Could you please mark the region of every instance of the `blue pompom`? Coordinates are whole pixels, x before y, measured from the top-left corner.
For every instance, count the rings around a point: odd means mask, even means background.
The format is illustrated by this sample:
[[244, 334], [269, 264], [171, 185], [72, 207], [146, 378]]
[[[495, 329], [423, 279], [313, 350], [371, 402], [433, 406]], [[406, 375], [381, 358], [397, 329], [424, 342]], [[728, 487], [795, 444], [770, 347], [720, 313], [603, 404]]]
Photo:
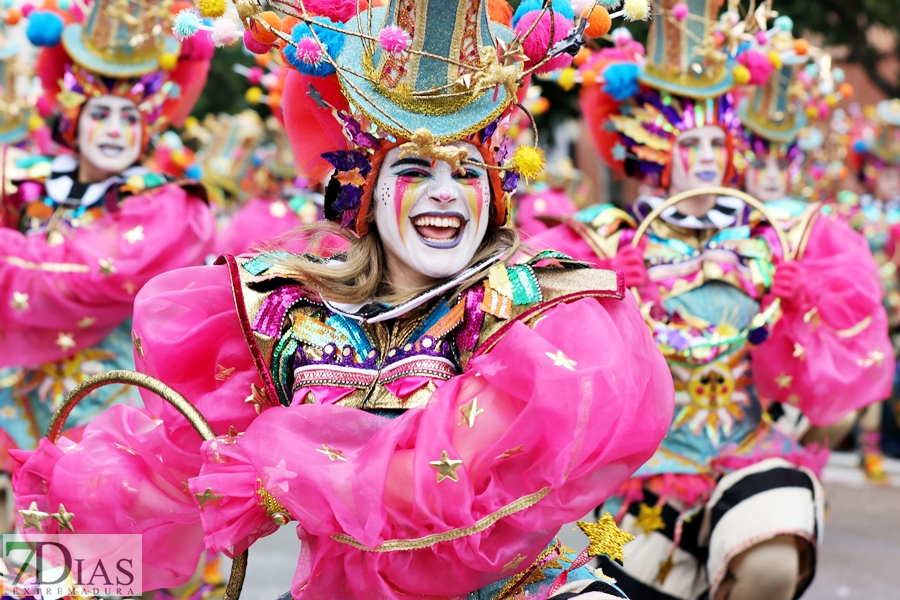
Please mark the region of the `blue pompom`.
[[[290, 64], [301, 73], [312, 76], [325, 77], [335, 73], [335, 68], [323, 58], [316, 64], [309, 64], [299, 59], [296, 54], [296, 49], [292, 46], [284, 51], [285, 56]], [[313, 29], [323, 46], [323, 52], [327, 53], [332, 59], [336, 58], [343, 48], [345, 35], [341, 32], [319, 26], [313, 24]], [[292, 29], [292, 39], [296, 44], [304, 37], [313, 38], [307, 23], [301, 22]], [[317, 17], [313, 20], [341, 30], [343, 24], [334, 22], [325, 17]]]
[[32, 45], [40, 47], [47, 47], [56, 46], [60, 41], [64, 24], [62, 18], [55, 13], [48, 11], [33, 11], [30, 16], [26, 31], [26, 36]]
[[639, 90], [638, 77], [640, 70], [637, 64], [631, 63], [616, 63], [608, 66], [604, 71], [604, 77], [606, 82], [603, 89], [607, 93], [618, 101], [623, 101], [637, 94]]
[[774, 27], [780, 30], [787, 32], [791, 32], [793, 28], [793, 21], [790, 16], [785, 15], [777, 17], [774, 21]]
[[[512, 18], [512, 27], [515, 29], [520, 19], [527, 13], [541, 10], [543, 5], [543, 0], [522, 0]], [[574, 21], [574, 11], [569, 0], [553, 0], [552, 5], [555, 14], [570, 21]]]
[[862, 140], [856, 140], [854, 143], [854, 152], [861, 153], [866, 152], [868, 148], [866, 143]]
[[185, 176], [190, 179], [199, 180], [202, 178], [203, 174], [201, 167], [195, 164], [193, 164], [186, 169], [185, 170]]

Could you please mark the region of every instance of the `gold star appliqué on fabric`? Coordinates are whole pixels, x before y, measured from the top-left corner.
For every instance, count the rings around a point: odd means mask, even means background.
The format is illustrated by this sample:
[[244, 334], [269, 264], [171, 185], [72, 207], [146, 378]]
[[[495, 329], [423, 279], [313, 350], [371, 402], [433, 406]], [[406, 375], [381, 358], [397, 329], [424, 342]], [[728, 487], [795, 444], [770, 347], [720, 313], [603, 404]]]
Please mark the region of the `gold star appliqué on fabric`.
[[504, 565], [502, 572], [510, 570], [515, 570], [519, 567], [526, 557], [518, 553], [514, 558]]
[[108, 277], [116, 272], [116, 268], [111, 258], [107, 259], [101, 259], [103, 258], [97, 260], [100, 267], [101, 273], [103, 276]]
[[775, 381], [779, 388], [784, 389], [789, 389], [792, 383], [792, 376], [783, 373], [777, 377]]
[[236, 369], [235, 367], [226, 368], [219, 364], [216, 365], [217, 372], [215, 376], [215, 379], [223, 382], [228, 380], [234, 373]]
[[463, 417], [457, 424], [458, 427], [467, 424], [470, 429], [474, 426], [476, 417], [485, 412], [484, 409], [477, 407], [477, 397], [475, 397], [467, 404], [459, 408], [459, 410]]
[[343, 451], [338, 449], [334, 449], [323, 443], [321, 448], [317, 449], [316, 448], [316, 452], [326, 455], [330, 460], [331, 462], [338, 461], [348, 462], [350, 460], [343, 456]]
[[445, 449], [442, 453], [440, 460], [434, 461], [430, 461], [429, 465], [436, 469], [437, 473], [437, 483], [440, 483], [446, 479], [449, 479], [454, 482], [459, 482], [457, 471], [464, 462], [461, 460], [450, 459], [448, 452]]
[[17, 291], [13, 291], [12, 296], [12, 300], [10, 304], [13, 309], [17, 311], [21, 311], [29, 309], [29, 294]]
[[145, 239], [144, 231], [142, 225], [139, 225], [128, 231], [124, 234], [125, 239], [132, 245], [136, 243]]
[[574, 368], [577, 364], [577, 362], [567, 357], [560, 349], [555, 353], [545, 353], [553, 362], [555, 366], [564, 368], [574, 372]]
[[22, 517], [24, 530], [33, 529], [43, 533], [43, 527], [42, 522], [51, 516], [47, 513], [39, 510], [37, 503], [34, 500], [30, 505], [28, 509], [23, 509], [18, 511], [19, 515]]
[[580, 521], [576, 524], [589, 537], [588, 555], [593, 556], [605, 555], [614, 560], [624, 563], [624, 552], [623, 548], [625, 544], [635, 539], [633, 535], [618, 528], [611, 514], [605, 513], [599, 522], [593, 523]]
[[134, 349], [138, 356], [143, 358], [145, 356], [141, 337], [137, 335], [135, 331], [132, 331], [132, 340]]
[[224, 495], [214, 494], [211, 488], [207, 488], [204, 492], [199, 494], [197, 493], [193, 494], [199, 501], [199, 506], [202, 507], [206, 505], [207, 503], [216, 501], [221, 499], [225, 497]]
[[74, 529], [72, 525], [72, 520], [75, 516], [74, 513], [67, 512], [63, 504], [59, 504], [58, 512], [50, 514], [49, 516], [59, 523], [60, 527], [74, 533]]
[[524, 453], [524, 443], [514, 448], [509, 449], [500, 455], [499, 454], [494, 460], [500, 460], [505, 459], [518, 454]]
[[63, 332], [59, 332], [57, 339], [55, 343], [58, 347], [64, 351], [70, 350], [76, 346], [73, 334]]
[[636, 526], [641, 528], [646, 536], [656, 530], [660, 530], [665, 528], [665, 523], [662, 518], [663, 505], [651, 507], [644, 503], [640, 503], [639, 514], [635, 522]]

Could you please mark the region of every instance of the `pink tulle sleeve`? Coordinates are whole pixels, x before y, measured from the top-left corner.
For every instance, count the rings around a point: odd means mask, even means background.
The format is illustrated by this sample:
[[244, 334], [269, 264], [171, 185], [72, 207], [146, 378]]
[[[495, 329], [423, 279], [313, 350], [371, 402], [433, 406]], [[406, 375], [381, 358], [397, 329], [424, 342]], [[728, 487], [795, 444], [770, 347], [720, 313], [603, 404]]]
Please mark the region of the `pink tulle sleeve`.
[[887, 317], [881, 302], [881, 289], [877, 268], [865, 239], [841, 221], [820, 217], [814, 224], [806, 251], [801, 260], [807, 274], [806, 292], [801, 302], [787, 307], [768, 340], [753, 350], [754, 378], [759, 392], [767, 398], [796, 404], [815, 426], [825, 426], [836, 422], [849, 412], [878, 401], [890, 395], [895, 362], [888, 332]]
[[[170, 405], [158, 397], [142, 390], [146, 410], [117, 405], [89, 424], [77, 445], [64, 438], [57, 447], [44, 440], [35, 452], [12, 451], [19, 466], [13, 480], [18, 510], [36, 502], [41, 510], [53, 513], [61, 502], [75, 516], [75, 533], [142, 533], [144, 542], [144, 580], [147, 590], [182, 585], [195, 572], [204, 544], [197, 501], [184, 486], [200, 472], [202, 440], [187, 420]], [[135, 302], [136, 363], [140, 371], [162, 380], [191, 400], [218, 435], [245, 430], [257, 414], [253, 406], [245, 402], [254, 384], [261, 385], [242, 335], [226, 267], [193, 267], [169, 272], [150, 281], [140, 292]], [[56, 523], [48, 521], [44, 527], [55, 533]]]
[[98, 343], [131, 314], [136, 292], [152, 277], [168, 270], [193, 264], [201, 264], [211, 250], [214, 237], [214, 223], [207, 205], [177, 186], [167, 185], [126, 199], [118, 212], [105, 215], [93, 223], [75, 231], [60, 244], [51, 246], [43, 235], [27, 236], [14, 229], [0, 229], [0, 332], [0, 366], [33, 366], [57, 360]]
[[[402, 594], [420, 597], [463, 595], [509, 574], [510, 565], [529, 564], [564, 524], [582, 517], [616, 491], [653, 453], [672, 421], [673, 385], [668, 368], [656, 349], [633, 298], [624, 301], [585, 299], [553, 308], [533, 329], [516, 322], [490, 351], [472, 359], [465, 372], [441, 386], [426, 407], [413, 409], [394, 420], [342, 406], [310, 404], [266, 410], [239, 439], [225, 437], [206, 443], [203, 470], [189, 485], [193, 493], [211, 492], [218, 498], [201, 506], [208, 550], [242, 549], [272, 528], [270, 517], [286, 510], [297, 522], [303, 547], [292, 587], [294, 597], [381, 597]], [[260, 484], [272, 498], [268, 515], [258, 504]]]
[[[277, 243], [282, 235], [302, 225], [300, 218], [282, 201], [269, 201], [257, 198], [252, 200], [235, 213], [218, 235], [216, 250], [218, 254], [238, 255], [255, 251], [259, 245], [273, 240]], [[305, 247], [293, 247], [288, 243], [285, 249], [299, 254], [305, 251]]]
[[560, 224], [523, 238], [528, 247], [537, 251], [550, 250], [555, 250], [576, 259], [589, 264], [597, 268], [611, 269], [611, 260], [607, 258], [601, 258], [578, 233], [566, 224]]

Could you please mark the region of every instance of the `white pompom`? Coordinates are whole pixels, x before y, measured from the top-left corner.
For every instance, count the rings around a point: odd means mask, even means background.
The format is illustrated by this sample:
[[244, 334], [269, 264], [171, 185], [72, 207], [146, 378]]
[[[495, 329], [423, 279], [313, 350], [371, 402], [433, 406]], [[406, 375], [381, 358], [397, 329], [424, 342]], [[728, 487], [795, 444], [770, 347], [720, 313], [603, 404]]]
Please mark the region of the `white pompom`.
[[230, 18], [224, 17], [214, 21], [212, 33], [212, 41], [216, 47], [221, 47], [230, 46], [243, 37], [238, 31], [236, 24]]

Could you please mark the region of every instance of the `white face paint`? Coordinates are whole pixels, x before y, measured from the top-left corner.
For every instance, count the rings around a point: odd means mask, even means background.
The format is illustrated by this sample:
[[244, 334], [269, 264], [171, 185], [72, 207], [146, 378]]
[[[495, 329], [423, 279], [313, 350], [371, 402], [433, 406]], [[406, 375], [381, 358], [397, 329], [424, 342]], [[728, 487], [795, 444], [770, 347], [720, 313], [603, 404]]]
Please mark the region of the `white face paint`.
[[[669, 196], [683, 192], [701, 188], [721, 186], [725, 177], [727, 156], [726, 139], [724, 131], [718, 126], [710, 125], [681, 132], [676, 139], [672, 154], [672, 165], [669, 190]], [[680, 212], [702, 218], [715, 204], [715, 195], [690, 198], [678, 204]]]
[[764, 202], [768, 202], [782, 199], [787, 195], [789, 174], [787, 161], [774, 155], [768, 156], [756, 159], [748, 168], [745, 183], [747, 193]]
[[78, 122], [77, 148], [81, 160], [89, 164], [92, 171], [110, 176], [120, 173], [135, 163], [140, 155], [142, 140], [142, 115], [133, 101], [112, 95], [90, 98], [83, 107]]
[[873, 191], [877, 199], [884, 201], [892, 200], [900, 197], [900, 167], [892, 166], [887, 166], [881, 170], [876, 174], [874, 190]]
[[[484, 238], [488, 226], [491, 192], [487, 170], [480, 167], [463, 165], [465, 173], [453, 172], [449, 163], [409, 156], [400, 159], [400, 148], [394, 148], [388, 152], [382, 164], [374, 193], [376, 225], [388, 254], [424, 276], [435, 279], [451, 277], [464, 269], [472, 259]], [[477, 148], [469, 143], [460, 142], [456, 144], [468, 150], [470, 159], [479, 162], [483, 160]]]

